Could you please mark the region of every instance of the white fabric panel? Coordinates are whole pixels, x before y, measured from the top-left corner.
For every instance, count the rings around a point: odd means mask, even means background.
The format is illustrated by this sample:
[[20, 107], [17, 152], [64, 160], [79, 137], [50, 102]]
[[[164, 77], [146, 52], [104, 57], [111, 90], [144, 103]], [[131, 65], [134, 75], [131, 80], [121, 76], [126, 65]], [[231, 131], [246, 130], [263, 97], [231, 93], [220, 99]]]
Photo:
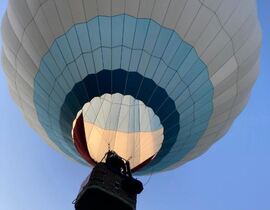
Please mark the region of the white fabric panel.
[[96, 5], [97, 1], [95, 0], [83, 0], [84, 9], [85, 17], [86, 15], [86, 20], [89, 20], [95, 17], [95, 15], [96, 17], [98, 13], [96, 12], [98, 11], [97, 8], [97, 3]]
[[[213, 133], [213, 134], [208, 135], [204, 137], [202, 137], [202, 140], [204, 141], [200, 141], [197, 146], [201, 150], [205, 150], [209, 148], [213, 143], [217, 141], [217, 137], [216, 139], [217, 133]], [[191, 160], [198, 156], [199, 155], [201, 154], [199, 153], [197, 153], [196, 150], [192, 150], [191, 153], [192, 155], [193, 152], [193, 156], [191, 155], [189, 158], [189, 160]]]
[[41, 58], [48, 50], [48, 48], [41, 35], [37, 27], [36, 26], [35, 22], [31, 22], [25, 31], [25, 33], [22, 40], [23, 46], [23, 47], [27, 53], [31, 58], [32, 59], [36, 66], [39, 66]]
[[207, 129], [205, 133], [204, 134], [205, 136], [213, 134], [219, 132], [223, 127], [226, 123], [227, 121], [223, 122], [222, 122], [219, 124], [213, 125], [213, 127]]
[[73, 1], [75, 0], [69, 0], [68, 3], [66, 2], [70, 8], [69, 7], [70, 11], [71, 15], [72, 13], [73, 25], [74, 23], [78, 23], [85, 22], [86, 21], [84, 11], [83, 4], [83, 0], [79, 0]]
[[250, 93], [248, 92], [244, 95], [243, 96], [243, 97], [241, 101], [236, 103], [235, 104], [233, 108], [232, 109], [230, 117], [232, 121], [234, 119], [236, 118], [246, 105], [248, 101]]
[[211, 20], [213, 16], [213, 13], [209, 11], [210, 10], [203, 6], [202, 6], [195, 18], [188, 32], [187, 32], [185, 40], [190, 44], [193, 46], [195, 45], [198, 39], [205, 30], [207, 26]]
[[120, 14], [123, 14], [125, 10], [125, 6], [126, 0], [112, 0], [112, 16]]
[[49, 28], [44, 29], [46, 30], [50, 29], [55, 38], [63, 34], [64, 34], [65, 31], [64, 30], [63, 25], [60, 20], [59, 18], [58, 12], [55, 1], [53, 0], [49, 0], [41, 7], [49, 27]]
[[103, 97], [102, 100], [94, 100], [92, 104], [91, 102], [92, 111], [93, 110], [95, 114], [94, 117], [96, 116], [97, 122], [99, 122], [104, 125], [106, 124], [106, 119], [103, 112], [102, 111], [102, 106], [107, 106], [106, 105], [106, 104], [104, 105], [104, 103], [106, 103], [104, 99]]
[[35, 21], [44, 39], [47, 44], [47, 45], [49, 48], [54, 40], [54, 36], [52, 31], [49, 26], [49, 24], [44, 13], [42, 9], [43, 5], [38, 11], [35, 17], [34, 16], [34, 21]]
[[[24, 79], [19, 76], [16, 77], [17, 90], [20, 95], [21, 99], [25, 101], [30, 104], [33, 104], [33, 94], [31, 90], [33, 88], [26, 83]], [[34, 108], [34, 105], [33, 106]]]
[[14, 32], [13, 28], [11, 27], [9, 19], [7, 15], [6, 14], [3, 18], [2, 22], [1, 33], [2, 37], [1, 35], [2, 40], [5, 44], [6, 49], [8, 47], [13, 53], [17, 52], [20, 46], [20, 43], [15, 33]]
[[236, 60], [234, 56], [228, 61], [210, 78], [212, 82], [214, 87], [215, 87], [226, 78], [235, 71], [236, 71], [238, 66]]
[[191, 1], [187, 1], [187, 3], [185, 6], [185, 8], [180, 18], [176, 27], [176, 30], [181, 37], [185, 39], [186, 35], [188, 32], [191, 26], [199, 11], [201, 7], [201, 3], [197, 0], [193, 0]]
[[253, 53], [251, 53], [247, 59], [242, 63], [241, 64], [238, 71], [239, 78], [241, 78], [249, 72], [252, 68], [254, 64], [255, 63], [256, 63], [259, 57], [260, 51], [260, 47], [256, 47], [258, 48], [255, 48]]
[[126, 96], [117, 93], [112, 95], [108, 94], [104, 94], [103, 96], [94, 98], [88, 103], [83, 107], [83, 113], [86, 121], [92, 123], [96, 125], [102, 129], [113, 130], [118, 130], [126, 132], [130, 132], [139, 131], [146, 132], [160, 129], [162, 126], [159, 119], [155, 114], [152, 109], [148, 108], [141, 102], [128, 95]]
[[35, 16], [37, 12], [41, 5], [41, 2], [36, 0], [26, 0], [27, 6], [29, 10], [30, 10], [33, 17]]
[[222, 30], [217, 34], [217, 35], [213, 41], [210, 44], [203, 52], [201, 55], [201, 59], [207, 64], [224, 48], [229, 41], [230, 39], [226, 33]]
[[98, 11], [98, 15], [110, 16], [111, 14], [111, 0], [99, 0], [97, 1], [98, 9], [97, 7]]
[[[28, 26], [26, 30], [25, 31], [25, 37], [26, 35], [32, 44], [32, 48], [33, 47], [38, 56], [42, 57], [48, 50], [48, 47], [46, 43], [35, 22], [33, 20]], [[31, 49], [29, 49], [25, 48], [27, 52]]]
[[259, 46], [261, 45], [261, 31], [258, 25], [256, 25], [254, 26], [254, 30], [251, 34], [251, 35], [245, 44], [237, 51], [236, 56], [237, 60], [239, 64], [243, 63], [254, 50], [255, 49]]
[[232, 40], [234, 47], [235, 50], [237, 51], [240, 47], [244, 45], [245, 41], [246, 43], [248, 39], [253, 32], [254, 30], [254, 26], [255, 28], [257, 24], [256, 19], [256, 15], [255, 13], [251, 13], [245, 22], [241, 25], [240, 30], [239, 30], [233, 35]]
[[156, 0], [155, 3], [153, 10], [152, 17], [155, 20], [159, 23], [162, 23], [163, 26], [164, 19], [166, 14], [167, 14], [168, 8], [170, 4], [171, 0]]
[[16, 34], [20, 41], [21, 37], [22, 38], [24, 31], [25, 27], [29, 24], [32, 19], [32, 17], [31, 13], [28, 8], [26, 3], [25, 0], [19, 0], [21, 1], [15, 0], [10, 0], [9, 3], [7, 11], [10, 22], [13, 27]]
[[[214, 103], [215, 114], [218, 115], [222, 114], [223, 113], [228, 110], [231, 110], [234, 104], [236, 93], [235, 95], [231, 95], [233, 96], [232, 98], [228, 98], [227, 101], [226, 101], [223, 103], [215, 106], [215, 105]], [[215, 117], [215, 115], [212, 115], [212, 117]]]
[[24, 117], [30, 119], [31, 119], [31, 121], [35, 119], [37, 120], [38, 119], [34, 116], [37, 116], [33, 113], [35, 113], [35, 107], [34, 107], [26, 101], [24, 100], [22, 100], [23, 107], [25, 115], [24, 113]]
[[222, 0], [222, 2], [218, 9], [217, 8], [216, 13], [219, 18], [220, 24], [223, 25], [225, 24], [235, 11], [238, 7], [241, 7], [241, 5], [240, 5], [242, 1], [240, 0]]
[[15, 84], [16, 71], [11, 64], [6, 56], [5, 52], [1, 53], [1, 62], [3, 66], [3, 71], [4, 71], [10, 85], [9, 86], [14, 90], [16, 90], [16, 82]]
[[225, 103], [230, 100], [236, 95], [236, 91], [237, 91], [236, 85], [235, 85], [231, 87], [225, 91], [220, 95], [214, 98], [214, 106], [217, 107]]
[[138, 12], [140, 5], [140, 1], [142, 0], [126, 0], [125, 5], [125, 13], [130, 15], [136, 17], [138, 16]]
[[249, 90], [253, 85], [256, 80], [257, 76], [259, 72], [259, 60], [253, 67], [251, 71], [247, 72], [249, 73], [247, 74], [238, 81], [238, 90], [240, 93], [246, 91], [244, 90]]
[[208, 64], [208, 69], [210, 77], [218, 70], [232, 57], [234, 53], [233, 46], [231, 42], [228, 42], [224, 48], [219, 52], [218, 53]]
[[219, 83], [215, 86], [214, 97], [216, 97], [223, 93], [223, 92], [237, 83], [238, 74], [238, 70], [234, 71], [229, 75], [229, 76], [225, 78]]
[[180, 16], [184, 10], [186, 4], [188, 0], [171, 0], [166, 16], [165, 15], [164, 26], [173, 29], [175, 28], [180, 17]]
[[27, 53], [31, 58], [37, 67], [38, 66], [39, 66], [40, 61], [41, 57], [40, 56], [35, 49], [31, 41], [28, 36], [24, 35], [22, 39], [23, 47]]
[[155, 0], [141, 0], [139, 13], [139, 17], [146, 18], [151, 18], [152, 12], [154, 6]]
[[221, 115], [217, 115], [214, 119], [213, 117], [209, 122], [208, 126], [210, 127], [214, 127], [214, 126], [223, 122], [227, 120], [230, 116], [231, 110], [227, 110], [229, 111], [224, 111], [226, 112], [219, 114]]
[[216, 36], [220, 31], [221, 30], [221, 26], [219, 22], [217, 17], [215, 16], [213, 16], [203, 32], [202, 33], [196, 42], [194, 46], [197, 51], [198, 55], [201, 55], [207, 47], [211, 44], [212, 40], [214, 40]]
[[[29, 56], [24, 49], [25, 48], [21, 48], [17, 56], [18, 56], [16, 62], [17, 72], [28, 84], [29, 85], [33, 88], [34, 86], [34, 80], [36, 73], [37, 69], [31, 58]], [[32, 93], [32, 90], [31, 91]]]
[[11, 51], [10, 48], [9, 48], [5, 46], [3, 46], [3, 51], [2, 51], [5, 55], [7, 59], [13, 68], [16, 69], [16, 54], [15, 56], [14, 52]]
[[237, 32], [237, 31], [243, 24], [247, 19], [250, 14], [255, 12], [256, 10], [256, 1], [248, 0], [244, 1], [240, 1], [240, 5], [235, 9], [233, 13], [229, 18], [228, 22], [224, 25], [224, 27], [227, 33], [231, 36]]
[[210, 10], [215, 11], [219, 8], [223, 0], [203, 0], [205, 1], [200, 1], [203, 5], [210, 9]]
[[[82, 2], [79, 0], [75, 2], [75, 1], [57, 0], [55, 3], [59, 16], [60, 19], [63, 27], [64, 27], [64, 31], [67, 32], [70, 27], [73, 23], [73, 19], [75, 11], [74, 12], [75, 8], [78, 10], [79, 4], [80, 3]], [[82, 9], [80, 16], [83, 16], [84, 14], [83, 10]], [[82, 22], [83, 21], [82, 18], [79, 18], [78, 22]], [[71, 2], [74, 2], [73, 5], [71, 5]], [[69, 8], [72, 8], [75, 7], [73, 11], [73, 8], [72, 10]], [[74, 7], [71, 7], [72, 6]], [[77, 14], [77, 11], [76, 12]]]

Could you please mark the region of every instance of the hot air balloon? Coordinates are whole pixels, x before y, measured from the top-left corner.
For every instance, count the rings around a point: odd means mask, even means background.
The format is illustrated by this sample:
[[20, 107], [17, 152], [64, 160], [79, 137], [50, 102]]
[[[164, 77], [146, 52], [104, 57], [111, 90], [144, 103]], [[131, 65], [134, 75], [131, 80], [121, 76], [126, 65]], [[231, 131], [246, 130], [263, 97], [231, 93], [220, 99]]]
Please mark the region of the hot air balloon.
[[206, 151], [227, 132], [234, 120], [245, 106], [259, 70], [259, 53], [261, 42], [261, 31], [257, 17], [256, 0], [76, 0], [10, 0], [2, 25], [3, 48], [2, 61], [8, 81], [11, 96], [21, 109], [27, 121], [51, 147], [79, 163], [89, 166], [94, 166], [103, 161], [108, 151], [112, 151], [129, 162], [131, 172], [137, 175], [143, 175], [171, 170], [197, 157]]

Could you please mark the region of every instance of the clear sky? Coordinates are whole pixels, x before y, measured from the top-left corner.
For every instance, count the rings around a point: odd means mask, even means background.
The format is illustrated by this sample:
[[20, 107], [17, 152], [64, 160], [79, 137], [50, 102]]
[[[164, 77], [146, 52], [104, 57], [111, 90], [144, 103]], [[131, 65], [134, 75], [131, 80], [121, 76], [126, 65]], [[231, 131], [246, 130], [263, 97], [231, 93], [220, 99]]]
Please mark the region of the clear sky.
[[[261, 54], [261, 72], [254, 88], [248, 105], [237, 119], [228, 133], [206, 153], [199, 158], [173, 171], [152, 176], [138, 200], [138, 210], [252, 210], [270, 210], [270, 73], [270, 11], [270, 0], [258, 0], [259, 14], [262, 26], [264, 39]], [[81, 183], [91, 170], [71, 161], [49, 148], [28, 125], [19, 109], [11, 99], [8, 92], [6, 80], [0, 65], [0, 203], [0, 210], [70, 210], [74, 209], [71, 203], [76, 196]], [[0, 0], [0, 18], [2, 17], [7, 5], [7, 0]], [[147, 182], [148, 177], [141, 177], [143, 183]]]

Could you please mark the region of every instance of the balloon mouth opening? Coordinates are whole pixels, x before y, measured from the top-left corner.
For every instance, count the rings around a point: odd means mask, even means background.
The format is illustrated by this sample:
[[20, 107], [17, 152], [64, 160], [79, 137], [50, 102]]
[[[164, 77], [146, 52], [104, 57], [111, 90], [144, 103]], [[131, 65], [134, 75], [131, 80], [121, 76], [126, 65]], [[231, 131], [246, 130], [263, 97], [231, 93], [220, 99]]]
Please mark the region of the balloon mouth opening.
[[104, 155], [110, 150], [114, 151], [120, 156], [130, 162], [131, 171], [137, 171], [154, 159], [161, 148], [163, 142], [164, 136], [163, 132], [164, 130], [159, 118], [150, 107], [148, 107], [141, 101], [134, 98], [130, 95], [123, 95], [119, 93], [114, 94], [105, 94], [99, 97], [95, 97], [84, 105], [77, 115], [73, 122], [72, 131], [71, 130], [74, 145], [79, 153], [90, 165], [94, 166], [98, 163], [104, 161]]

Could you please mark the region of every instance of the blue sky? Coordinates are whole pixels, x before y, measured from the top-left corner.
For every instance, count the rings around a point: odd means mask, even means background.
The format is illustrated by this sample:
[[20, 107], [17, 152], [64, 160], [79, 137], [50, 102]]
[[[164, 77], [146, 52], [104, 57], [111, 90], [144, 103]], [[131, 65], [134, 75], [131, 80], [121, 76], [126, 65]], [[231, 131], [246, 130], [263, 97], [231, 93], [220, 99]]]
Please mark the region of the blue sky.
[[[228, 133], [206, 153], [199, 158], [173, 171], [152, 176], [138, 200], [138, 210], [165, 210], [169, 209], [184, 210], [270, 210], [270, 204], [270, 121], [270, 61], [269, 57], [270, 45], [270, 0], [258, 0], [259, 14], [263, 31], [263, 46], [261, 52], [261, 72], [255, 85], [248, 105], [237, 119]], [[25, 121], [21, 112], [11, 99], [8, 92], [6, 80], [1, 65], [0, 68], [0, 166], [0, 209], [7, 210], [73, 210], [71, 202], [75, 198], [82, 180], [88, 175], [90, 169], [68, 160], [47, 146]], [[7, 0], [0, 0], [0, 17], [2, 17], [7, 4]], [[143, 183], [147, 182], [148, 177], [141, 177]]]

